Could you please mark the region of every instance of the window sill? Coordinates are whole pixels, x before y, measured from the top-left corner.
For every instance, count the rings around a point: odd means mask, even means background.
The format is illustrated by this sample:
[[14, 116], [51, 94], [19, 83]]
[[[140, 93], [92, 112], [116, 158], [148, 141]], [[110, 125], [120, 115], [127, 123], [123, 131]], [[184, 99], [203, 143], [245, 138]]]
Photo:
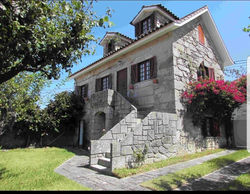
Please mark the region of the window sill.
[[148, 79], [146, 80], [142, 80], [144, 81], [137, 82], [133, 84], [132, 84], [134, 88], [134, 89], [140, 87], [145, 87], [152, 84], [152, 79]]

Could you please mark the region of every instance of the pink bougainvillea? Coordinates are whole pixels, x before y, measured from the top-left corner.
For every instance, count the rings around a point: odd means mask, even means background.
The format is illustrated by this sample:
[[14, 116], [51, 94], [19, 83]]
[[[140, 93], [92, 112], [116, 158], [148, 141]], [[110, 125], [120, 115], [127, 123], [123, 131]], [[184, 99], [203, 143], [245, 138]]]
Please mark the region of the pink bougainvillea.
[[235, 108], [239, 107], [243, 103], [246, 101], [246, 76], [243, 76], [237, 80], [231, 82], [222, 80], [202, 79], [194, 82], [190, 82], [186, 91], [183, 92], [182, 97], [183, 104], [184, 103], [189, 111], [192, 112], [194, 124], [198, 124], [204, 117], [208, 113], [213, 116], [217, 118], [222, 120], [226, 117], [230, 117]]

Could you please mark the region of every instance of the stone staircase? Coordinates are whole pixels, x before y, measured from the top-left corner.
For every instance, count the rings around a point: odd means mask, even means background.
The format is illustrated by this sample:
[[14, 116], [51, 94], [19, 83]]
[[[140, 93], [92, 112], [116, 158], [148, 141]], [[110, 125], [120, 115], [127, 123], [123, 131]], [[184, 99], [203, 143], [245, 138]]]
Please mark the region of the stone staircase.
[[106, 152], [104, 157], [98, 159], [98, 163], [94, 165], [91, 165], [90, 168], [101, 173], [108, 175], [112, 175], [111, 168], [111, 161], [110, 152]]
[[126, 138], [128, 134], [131, 134], [137, 128], [141, 126], [142, 121], [151, 111], [152, 107], [136, 107], [129, 101], [116, 91], [108, 90], [108, 93], [103, 93], [108, 96], [112, 96], [114, 102], [110, 102], [109, 105], [112, 104], [115, 106], [117, 106], [116, 109], [120, 108], [123, 110], [121, 120], [109, 130], [101, 137], [97, 140], [91, 140], [90, 163], [90, 168], [104, 174], [112, 175], [112, 166], [113, 168], [111, 157], [112, 157], [110, 153], [111, 149], [111, 144], [113, 145], [114, 142], [119, 142]]

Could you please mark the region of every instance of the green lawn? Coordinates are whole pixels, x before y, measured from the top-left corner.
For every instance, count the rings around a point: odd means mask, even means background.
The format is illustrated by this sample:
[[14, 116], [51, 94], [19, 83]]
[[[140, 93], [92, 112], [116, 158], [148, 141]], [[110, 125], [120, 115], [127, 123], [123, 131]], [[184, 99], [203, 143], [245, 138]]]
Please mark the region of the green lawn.
[[214, 159], [205, 162], [199, 165], [198, 165], [181, 170], [174, 173], [159, 177], [155, 179], [148, 181], [145, 182], [141, 184], [143, 186], [149, 188], [153, 190], [172, 190], [178, 187], [183, 184], [187, 183], [192, 180], [199, 178], [214, 171], [227, 165], [249, 156], [250, 156], [250, 153], [246, 150], [240, 150], [231, 154]]
[[211, 154], [217, 153], [225, 150], [223, 149], [215, 149], [213, 150], [207, 150], [200, 152], [199, 152], [192, 154], [185, 154], [187, 155], [173, 157], [168, 159], [157, 162], [155, 162], [151, 164], [145, 164], [136, 168], [127, 168], [115, 169], [113, 172], [114, 175], [120, 178], [122, 178], [133, 175], [157, 169], [174, 164], [179, 163], [177, 162], [182, 162], [190, 160], [204, 156]]
[[237, 191], [242, 190], [244, 190], [242, 191], [246, 190], [250, 191], [250, 172], [243, 174], [238, 177], [225, 188], [224, 187], [223, 191], [227, 191], [229, 190], [234, 191], [239, 190]]
[[75, 155], [74, 154], [64, 149], [56, 148], [29, 148], [25, 149], [16, 149], [4, 151], [5, 150], [0, 150], [0, 190], [65, 190], [91, 190], [54, 172], [54, 169], [68, 159]]

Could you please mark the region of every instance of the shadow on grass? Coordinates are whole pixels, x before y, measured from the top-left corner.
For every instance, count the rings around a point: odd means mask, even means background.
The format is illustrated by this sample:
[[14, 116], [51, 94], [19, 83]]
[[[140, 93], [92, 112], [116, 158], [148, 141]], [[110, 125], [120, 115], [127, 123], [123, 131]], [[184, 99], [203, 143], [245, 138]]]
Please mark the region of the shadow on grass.
[[192, 183], [195, 179], [202, 177], [201, 176], [200, 174], [196, 175], [189, 175], [188, 177], [182, 176], [184, 175], [172, 174], [172, 178], [171, 181], [162, 180], [158, 180], [160, 181], [156, 183], [154, 181], [154, 184], [159, 188], [161, 188], [161, 190], [170, 190], [170, 191], [180, 187], [184, 185], [184, 184], [188, 184]]
[[6, 168], [4, 168], [0, 166], [0, 181], [2, 178], [4, 173], [6, 173]]
[[236, 191], [234, 190], [241, 191], [250, 191], [250, 185], [248, 184], [246, 185], [242, 184], [242, 182], [238, 180], [233, 181], [230, 185], [227, 185], [224, 189], [223, 187], [222, 191], [229, 190]]
[[84, 156], [89, 156], [89, 151], [85, 150], [81, 148], [68, 146], [64, 146], [66, 147], [60, 147], [65, 149], [66, 149], [66, 150], [71, 152], [75, 154], [76, 155], [81, 156], [86, 155]]
[[[204, 169], [206, 168], [206, 174], [208, 174], [215, 170], [220, 169], [220, 174], [216, 173], [214, 178], [207, 179], [202, 177], [205, 175], [197, 172], [201, 168], [197, 168], [197, 166], [191, 167], [192, 170], [187, 173], [175, 173], [166, 175], [171, 178], [161, 179], [157, 180], [153, 182], [155, 186], [164, 190], [173, 190], [177, 188], [180, 190], [221, 190], [227, 187], [230, 181], [232, 182], [232, 179], [230, 179], [230, 176], [238, 176], [244, 173], [250, 169], [250, 163], [238, 163], [233, 160], [220, 158], [219, 158], [203, 163]], [[246, 187], [240, 184], [240, 182], [235, 182], [235, 186], [236, 185], [242, 190], [249, 190], [249, 187]], [[229, 167], [224, 167], [230, 164], [233, 164]], [[200, 181], [196, 181], [197, 178]], [[201, 167], [203, 166], [197, 165]]]

